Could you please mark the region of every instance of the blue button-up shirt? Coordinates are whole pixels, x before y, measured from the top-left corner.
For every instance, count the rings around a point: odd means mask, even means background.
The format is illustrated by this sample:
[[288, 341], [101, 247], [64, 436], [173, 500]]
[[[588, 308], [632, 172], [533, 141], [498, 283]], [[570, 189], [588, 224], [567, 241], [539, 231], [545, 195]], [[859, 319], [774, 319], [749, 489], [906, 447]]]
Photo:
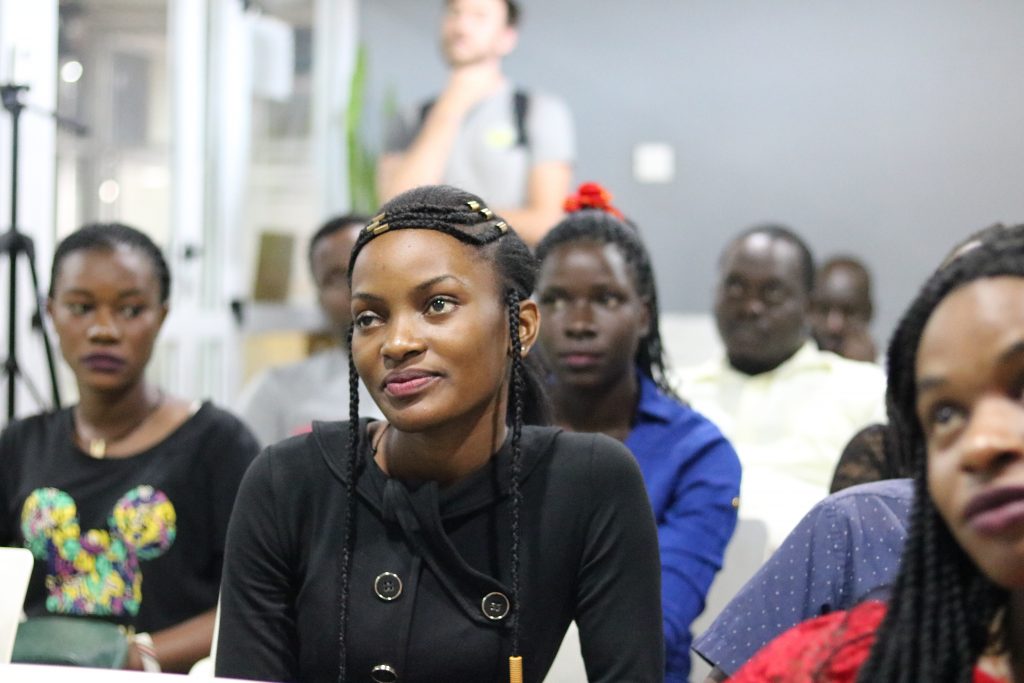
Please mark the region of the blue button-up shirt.
[[705, 633], [695, 641], [693, 650], [731, 676], [767, 642], [798, 623], [835, 610], [847, 610], [869, 597], [875, 597], [895, 579], [906, 535], [913, 496], [913, 482], [909, 479], [893, 479], [850, 487], [828, 497], [811, 509], [774, 554], [728, 604]]
[[639, 463], [657, 523], [662, 570], [662, 598], [666, 652], [666, 682], [687, 682], [690, 666], [691, 624], [704, 608], [705, 597], [716, 573], [721, 566], [725, 548], [735, 528], [741, 472], [739, 460], [733, 448], [714, 424], [695, 411], [660, 393], [651, 379], [638, 372], [640, 396], [633, 428], [625, 442]]

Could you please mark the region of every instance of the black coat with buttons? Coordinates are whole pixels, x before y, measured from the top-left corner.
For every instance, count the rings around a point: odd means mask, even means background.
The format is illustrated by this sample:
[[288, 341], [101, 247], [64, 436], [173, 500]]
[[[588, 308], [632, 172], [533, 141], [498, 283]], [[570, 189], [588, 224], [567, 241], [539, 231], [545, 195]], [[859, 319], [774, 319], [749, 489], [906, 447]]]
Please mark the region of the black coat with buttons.
[[[346, 641], [348, 681], [507, 681], [510, 645], [510, 516], [508, 443], [480, 470], [444, 489], [433, 483], [410, 485], [386, 476], [372, 460], [362, 420], [353, 563], [350, 574]], [[590, 681], [661, 681], [664, 673], [658, 549], [655, 524], [637, 463], [624, 445], [602, 435], [566, 433], [555, 428], [525, 427], [522, 434], [521, 651], [527, 683], [540, 682], [550, 667], [569, 623], [575, 618]], [[345, 475], [348, 423], [316, 423], [312, 432], [269, 447], [256, 459], [242, 483], [230, 524], [222, 590], [216, 673], [221, 676], [278, 681], [337, 681], [339, 669], [339, 602], [346, 499]]]

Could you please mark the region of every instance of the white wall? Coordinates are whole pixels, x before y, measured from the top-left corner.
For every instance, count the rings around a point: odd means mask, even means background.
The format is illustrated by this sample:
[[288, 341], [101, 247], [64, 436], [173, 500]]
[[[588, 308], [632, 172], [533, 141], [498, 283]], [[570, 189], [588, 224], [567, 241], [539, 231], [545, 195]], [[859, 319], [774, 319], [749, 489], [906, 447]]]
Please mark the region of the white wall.
[[[787, 222], [804, 235], [821, 257], [840, 250], [861, 253], [875, 270], [879, 294], [877, 333], [885, 337], [920, 283], [952, 243], [970, 231], [995, 221], [1024, 221], [1024, 90], [1020, 86], [1024, 65], [1024, 4], [1014, 0], [907, 0], [903, 2], [820, 0], [647, 0], [606, 6], [580, 0], [526, 0], [520, 47], [508, 62], [509, 72], [521, 82], [563, 94], [575, 111], [580, 145], [577, 180], [599, 180], [613, 189], [617, 203], [640, 224], [652, 250], [665, 309], [707, 310], [718, 252], [731, 235], [752, 223], [768, 220]], [[373, 94], [378, 107], [390, 90], [405, 104], [436, 89], [445, 75], [434, 37], [442, 0], [374, 0], [362, 3], [362, 36], [369, 50]], [[676, 149], [677, 177], [668, 185], [640, 185], [631, 178], [632, 146], [645, 141], [666, 141]]]

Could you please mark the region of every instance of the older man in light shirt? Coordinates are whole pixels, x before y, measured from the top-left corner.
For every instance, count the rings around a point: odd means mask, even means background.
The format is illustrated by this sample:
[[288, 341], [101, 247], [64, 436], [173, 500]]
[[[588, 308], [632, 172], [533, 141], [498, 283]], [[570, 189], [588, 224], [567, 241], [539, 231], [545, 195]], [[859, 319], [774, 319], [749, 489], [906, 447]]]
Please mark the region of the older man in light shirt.
[[698, 410], [716, 423], [736, 448], [744, 468], [740, 515], [762, 519], [768, 524], [771, 545], [776, 547], [807, 511], [826, 494], [842, 448], [857, 431], [868, 424], [884, 421], [885, 377], [875, 364], [847, 360], [830, 352], [820, 351], [810, 338], [809, 313], [815, 268], [811, 253], [801, 238], [783, 226], [768, 225], [749, 229], [733, 240], [722, 253], [715, 303], [715, 317], [726, 355], [678, 373], [682, 395]]

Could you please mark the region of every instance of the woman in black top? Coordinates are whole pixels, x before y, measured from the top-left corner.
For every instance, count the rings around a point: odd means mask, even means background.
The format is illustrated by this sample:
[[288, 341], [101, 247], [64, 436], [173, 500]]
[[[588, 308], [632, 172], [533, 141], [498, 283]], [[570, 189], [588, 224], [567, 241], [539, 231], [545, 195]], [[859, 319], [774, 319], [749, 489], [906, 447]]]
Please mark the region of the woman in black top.
[[391, 201], [361, 234], [349, 262], [353, 303], [352, 362], [388, 421], [357, 421], [356, 372], [352, 372], [351, 420], [347, 423], [316, 423], [312, 432], [267, 448], [246, 475], [232, 516], [222, 593], [217, 675], [268, 680], [337, 681], [541, 681], [571, 620], [577, 620], [589, 678], [598, 681], [659, 681], [663, 674], [658, 551], [652, 514], [636, 462], [622, 445], [602, 435], [569, 434], [550, 427], [522, 426], [544, 418], [543, 392], [527, 358], [541, 320], [531, 299], [537, 263], [519, 237], [477, 197], [449, 186], [415, 188]]
[[102, 619], [132, 627], [138, 633], [129, 649], [128, 668], [185, 672], [210, 650], [228, 517], [241, 476], [258, 451], [256, 439], [238, 419], [212, 405], [173, 397], [145, 379], [144, 373], [168, 309], [170, 274], [161, 252], [145, 234], [120, 224], [95, 224], [74, 232], [59, 244], [54, 257], [47, 308], [57, 334], [64, 359], [74, 373], [79, 396], [76, 406], [11, 422], [0, 437], [0, 545], [27, 546], [37, 558], [24, 607], [30, 617], [50, 615]]

